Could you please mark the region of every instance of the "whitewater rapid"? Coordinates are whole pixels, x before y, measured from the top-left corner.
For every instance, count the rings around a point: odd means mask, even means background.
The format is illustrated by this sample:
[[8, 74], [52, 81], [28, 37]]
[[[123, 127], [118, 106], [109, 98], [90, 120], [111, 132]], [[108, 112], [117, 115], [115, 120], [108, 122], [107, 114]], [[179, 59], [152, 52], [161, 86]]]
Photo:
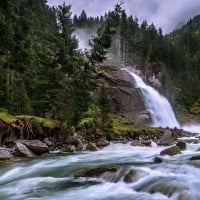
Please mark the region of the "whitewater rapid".
[[[160, 151], [167, 147], [158, 146], [142, 147], [133, 146], [129, 143], [111, 143], [109, 146], [95, 152], [87, 152], [76, 154], [43, 158], [29, 159], [21, 159], [4, 163], [0, 163], [0, 199], [5, 200], [53, 200], [57, 199], [62, 200], [123, 200], [176, 200], [180, 192], [174, 192], [170, 195], [157, 192], [153, 192], [153, 188], [158, 187], [163, 184], [173, 186], [171, 185], [179, 186], [182, 188], [186, 188], [186, 192], [190, 195], [200, 195], [200, 171], [198, 167], [195, 167], [195, 162], [189, 161], [189, 157], [199, 154], [195, 150], [200, 148], [200, 144], [188, 144], [187, 150], [178, 155], [172, 157], [168, 156], [162, 156], [163, 163], [157, 164], [154, 163], [154, 158], [159, 155]], [[100, 178], [83, 178], [75, 179], [73, 176], [77, 170], [99, 167], [113, 164], [118, 165], [120, 169], [123, 169], [124, 173], [120, 179], [116, 182], [106, 181]], [[123, 181], [123, 177], [130, 169], [135, 170], [139, 170], [143, 172], [144, 176], [140, 177], [137, 181], [128, 184]]]

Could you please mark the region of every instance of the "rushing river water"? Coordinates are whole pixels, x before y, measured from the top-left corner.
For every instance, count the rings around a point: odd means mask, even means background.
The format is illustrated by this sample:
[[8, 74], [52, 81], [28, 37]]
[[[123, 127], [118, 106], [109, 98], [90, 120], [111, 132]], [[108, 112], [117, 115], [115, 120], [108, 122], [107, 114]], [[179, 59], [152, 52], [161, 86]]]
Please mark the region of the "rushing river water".
[[[200, 144], [188, 144], [187, 150], [180, 154], [172, 157], [164, 156], [164, 162], [156, 165], [153, 161], [164, 147], [157, 147], [154, 145], [151, 147], [138, 147], [128, 144], [112, 143], [111, 145], [96, 152], [86, 152], [78, 154], [32, 159], [17, 160], [0, 163], [0, 199], [11, 200], [53, 200], [57, 199], [62, 200], [163, 200], [168, 199], [175, 200], [181, 191], [191, 195], [193, 200], [200, 198], [200, 186], [200, 161], [190, 161], [189, 158], [193, 155], [199, 154], [194, 151], [200, 147]], [[100, 178], [83, 178], [75, 179], [73, 176], [76, 171], [80, 169], [108, 165], [111, 164], [117, 164], [120, 168], [124, 170], [124, 174], [131, 169], [141, 170], [145, 175], [141, 177], [135, 182], [127, 184], [123, 180], [123, 176], [116, 182], [112, 182], [106, 181]], [[170, 192], [170, 194], [162, 194], [154, 191], [154, 187], [164, 184], [170, 186], [178, 186], [179, 190]]]

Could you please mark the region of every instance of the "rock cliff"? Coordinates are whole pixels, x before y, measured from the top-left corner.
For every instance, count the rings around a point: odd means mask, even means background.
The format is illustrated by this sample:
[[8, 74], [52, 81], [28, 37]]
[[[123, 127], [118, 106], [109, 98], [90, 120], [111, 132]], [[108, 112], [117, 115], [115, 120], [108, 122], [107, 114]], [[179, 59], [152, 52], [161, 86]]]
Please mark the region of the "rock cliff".
[[98, 67], [100, 79], [105, 81], [106, 84], [110, 95], [112, 108], [112, 112], [116, 113], [123, 117], [128, 121], [134, 124], [143, 125], [148, 125], [151, 121], [151, 120], [150, 116], [145, 107], [144, 101], [140, 90], [137, 88], [135, 86], [133, 78], [126, 72], [122, 70], [120, 69], [122, 68], [112, 65], [107, 65], [105, 64]]

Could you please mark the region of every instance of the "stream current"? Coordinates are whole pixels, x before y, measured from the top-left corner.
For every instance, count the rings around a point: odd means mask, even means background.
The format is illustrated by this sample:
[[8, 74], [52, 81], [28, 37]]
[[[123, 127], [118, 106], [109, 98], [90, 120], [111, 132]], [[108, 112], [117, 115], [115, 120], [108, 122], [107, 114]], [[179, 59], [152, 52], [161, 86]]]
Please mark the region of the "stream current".
[[[30, 159], [17, 159], [5, 162], [0, 162], [0, 200], [96, 200], [189, 200], [200, 200], [200, 160], [191, 160], [191, 156], [200, 156], [200, 152], [196, 151], [200, 148], [199, 139], [194, 138], [194, 142], [187, 143], [187, 150], [182, 151], [182, 153], [174, 156], [161, 156], [163, 162], [159, 163], [154, 163], [154, 158], [160, 155], [160, 151], [167, 147], [159, 146], [153, 143], [148, 147], [143, 147], [133, 146], [129, 143], [112, 143], [107, 147], [95, 152], [86, 151], [81, 153], [60, 155]], [[147, 107], [151, 110], [154, 121], [153, 126], [163, 126], [178, 127], [180, 126], [175, 117], [171, 106], [165, 97], [159, 95], [157, 91], [146, 85], [139, 79], [137, 83], [139, 87], [143, 90], [143, 95], [148, 95], [146, 102]], [[116, 174], [115, 181], [109, 181], [102, 178], [74, 178], [74, 174], [78, 170], [104, 166], [116, 164], [119, 168]], [[143, 175], [138, 177], [138, 179], [131, 183], [125, 183], [123, 180], [124, 176], [131, 170], [139, 170]], [[182, 128], [200, 133], [199, 124], [195, 125], [186, 125]], [[149, 96], [150, 91], [154, 93], [155, 98]], [[153, 102], [159, 99], [159, 101], [164, 101], [164, 109], [161, 102]]]
[[[200, 161], [194, 161], [188, 159], [192, 156], [200, 154], [195, 151], [200, 147], [200, 144], [188, 144], [187, 149], [181, 154], [174, 156], [163, 156], [164, 162], [155, 165], [154, 160], [155, 156], [158, 156], [161, 150], [167, 147], [157, 147], [155, 144], [150, 147], [140, 147], [132, 146], [128, 143], [124, 144], [120, 143], [111, 143], [109, 146], [96, 152], [86, 152], [79, 154], [57, 156], [44, 158], [30, 159], [22, 159], [0, 163], [0, 199], [11, 200], [53, 200], [57, 199], [62, 200], [146, 200], [166, 200], [164, 199], [176, 200], [181, 193], [187, 193], [193, 200], [200, 199]], [[73, 176], [76, 171], [80, 169], [97, 167], [102, 166], [109, 165], [114, 164], [119, 165], [119, 170], [122, 170], [124, 174], [120, 175], [118, 182], [110, 182], [100, 178], [81, 178], [75, 179]], [[129, 169], [142, 170], [146, 176], [141, 177], [135, 182], [127, 184], [123, 181], [123, 177]], [[154, 191], [154, 188], [163, 184], [169, 186], [177, 186], [181, 190], [169, 191], [165, 194]]]

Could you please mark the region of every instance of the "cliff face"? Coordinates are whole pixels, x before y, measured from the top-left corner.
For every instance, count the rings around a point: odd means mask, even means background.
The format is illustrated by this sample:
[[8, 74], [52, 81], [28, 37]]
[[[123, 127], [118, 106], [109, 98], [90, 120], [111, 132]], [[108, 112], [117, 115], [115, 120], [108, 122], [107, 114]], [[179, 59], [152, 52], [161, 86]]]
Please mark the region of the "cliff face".
[[134, 81], [132, 78], [128, 73], [122, 70], [118, 67], [111, 65], [103, 65], [98, 68], [101, 72], [101, 79], [105, 80], [106, 84], [107, 84], [109, 93], [110, 94], [112, 109], [111, 107], [112, 111], [113, 112], [123, 117], [128, 121], [134, 124], [143, 125], [148, 125], [151, 121], [151, 120], [150, 116], [146, 110], [143, 98], [140, 90], [137, 87], [136, 89]]

